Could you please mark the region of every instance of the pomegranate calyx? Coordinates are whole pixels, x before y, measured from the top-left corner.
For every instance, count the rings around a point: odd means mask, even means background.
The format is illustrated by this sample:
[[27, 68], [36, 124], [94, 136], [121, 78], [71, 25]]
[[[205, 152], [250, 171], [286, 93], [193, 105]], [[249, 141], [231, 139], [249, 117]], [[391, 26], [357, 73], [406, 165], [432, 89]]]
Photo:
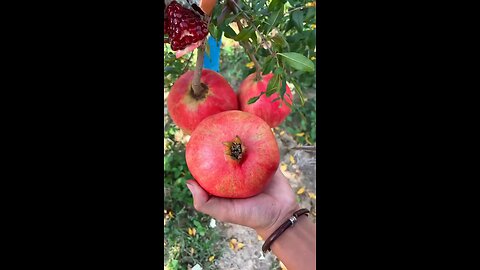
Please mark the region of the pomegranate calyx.
[[195, 99], [196, 100], [202, 100], [206, 98], [209, 89], [207, 85], [203, 83], [200, 84], [201, 90], [198, 94], [195, 94], [195, 91], [193, 89], [193, 85], [190, 86], [190, 93], [191, 97]]
[[242, 159], [244, 152], [245, 154], [246, 148], [244, 144], [243, 145], [240, 139], [237, 135], [232, 141], [228, 142], [223, 142], [223, 143], [225, 147], [225, 154], [229, 156], [234, 160], [239, 161]]

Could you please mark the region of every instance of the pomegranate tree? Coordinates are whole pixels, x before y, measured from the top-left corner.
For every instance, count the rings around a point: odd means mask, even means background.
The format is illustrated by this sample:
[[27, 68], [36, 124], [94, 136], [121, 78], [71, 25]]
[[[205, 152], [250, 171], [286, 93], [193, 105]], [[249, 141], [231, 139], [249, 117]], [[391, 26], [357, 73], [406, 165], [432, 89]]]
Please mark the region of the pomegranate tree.
[[[279, 166], [279, 150], [271, 127], [283, 122], [288, 128], [280, 131], [298, 134], [293, 139], [302, 138], [309, 144], [314, 144], [315, 138], [310, 142], [306, 139], [313, 131], [315, 113], [311, 107], [299, 108], [302, 104], [314, 106], [316, 82], [314, 74], [316, 57], [316, 0], [259, 0], [164, 0], [164, 92], [170, 92], [166, 101], [169, 115], [164, 115], [165, 139], [164, 177], [165, 181], [165, 209], [173, 209], [167, 215], [175, 214], [175, 220], [190, 226], [193, 219], [201, 220], [191, 204], [185, 181], [194, 178], [210, 195], [226, 198], [249, 198], [262, 192]], [[185, 254], [177, 250], [183, 240], [176, 237], [166, 239], [165, 249], [169, 251], [166, 261], [167, 268], [191, 268], [192, 260], [202, 262], [203, 268], [215, 268], [213, 260], [203, 253]], [[218, 61], [218, 50], [220, 57], [218, 73], [203, 69], [204, 58], [209, 63]], [[170, 125], [172, 118], [178, 126], [191, 134], [189, 141], [185, 144], [186, 138], [179, 140], [176, 126]], [[167, 222], [166, 230], [173, 231], [178, 222]], [[305, 100], [301, 87], [309, 91]], [[237, 96], [230, 85], [240, 92]], [[196, 240], [212, 235], [206, 234]], [[189, 211], [180, 211], [183, 206]]]
[[201, 186], [209, 193], [215, 196], [229, 198], [245, 198], [253, 196], [261, 192], [268, 183], [278, 167], [280, 159], [278, 146], [275, 138], [268, 124], [260, 118], [252, 114], [236, 110], [219, 113], [211, 116], [202, 121], [193, 132], [186, 148], [186, 159], [187, 165], [192, 175]]

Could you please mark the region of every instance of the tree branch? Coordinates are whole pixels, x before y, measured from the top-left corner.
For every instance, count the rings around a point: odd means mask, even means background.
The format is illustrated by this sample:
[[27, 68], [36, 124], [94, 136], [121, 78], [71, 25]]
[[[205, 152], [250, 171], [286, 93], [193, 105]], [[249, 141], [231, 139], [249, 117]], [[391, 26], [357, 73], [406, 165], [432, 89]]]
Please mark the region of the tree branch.
[[[249, 43], [247, 42], [241, 42], [242, 45], [245, 49], [249, 57], [254, 64], [256, 69], [256, 81], [260, 81], [262, 78], [261, 73], [262, 69], [261, 66], [252, 52], [252, 49]], [[239, 29], [239, 31], [242, 31], [243, 27], [239, 19], [235, 19], [236, 23]]]
[[265, 37], [262, 32], [258, 29], [253, 21], [241, 8], [237, 3], [236, 0], [227, 0], [227, 2], [229, 5], [230, 9], [232, 9], [234, 13], [241, 13], [245, 19], [249, 21], [249, 24], [253, 26], [260, 37], [263, 44], [265, 44], [266, 47], [272, 56], [276, 57], [276, 55], [271, 49]]
[[228, 1], [227, 3], [226, 1], [223, 9], [221, 13], [217, 18], [217, 25], [218, 25], [222, 24], [225, 20], [226, 17], [231, 11], [228, 5]]
[[293, 150], [299, 150], [312, 151], [316, 151], [316, 146], [311, 146], [305, 145], [307, 146], [300, 146], [290, 148]]
[[197, 56], [196, 67], [195, 67], [193, 79], [192, 84], [192, 88], [195, 96], [197, 97], [201, 96], [201, 95], [204, 90], [202, 86], [201, 85], [201, 77], [203, 66], [204, 58], [204, 54], [205, 46], [203, 42], [197, 49]]

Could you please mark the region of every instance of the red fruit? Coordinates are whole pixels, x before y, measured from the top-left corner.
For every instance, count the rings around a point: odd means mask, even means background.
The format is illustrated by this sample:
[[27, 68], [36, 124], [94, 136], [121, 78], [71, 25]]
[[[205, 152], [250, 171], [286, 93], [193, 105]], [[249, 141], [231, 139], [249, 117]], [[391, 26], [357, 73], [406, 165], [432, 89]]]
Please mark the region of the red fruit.
[[187, 165], [193, 177], [207, 192], [215, 196], [227, 198], [246, 198], [259, 194], [271, 179], [278, 167], [280, 159], [278, 146], [275, 137], [267, 123], [255, 115], [236, 110], [216, 114], [207, 118], [199, 124], [193, 133], [186, 147], [186, 159]]
[[[205, 33], [202, 29], [207, 29], [207, 23], [197, 14], [191, 10], [182, 6], [175, 1], [173, 1], [167, 6], [165, 16], [166, 16], [164, 25], [170, 40], [171, 47], [173, 51], [183, 50], [190, 45], [198, 42], [204, 40], [208, 33], [208, 29]], [[200, 28], [200, 31], [196, 28]]]
[[194, 71], [189, 71], [179, 77], [173, 86], [168, 96], [167, 101], [168, 110], [171, 117], [177, 126], [184, 130], [187, 134], [191, 134], [196, 127], [202, 120], [211, 115], [228, 110], [238, 110], [238, 102], [235, 92], [229, 84], [221, 75], [214, 71], [206, 69], [202, 69], [201, 81], [208, 89], [199, 97], [196, 98], [191, 87]]
[[[264, 94], [253, 104], [248, 104], [249, 100], [254, 97], [259, 96], [261, 92], [266, 92], [268, 83], [273, 76], [273, 74], [268, 74], [263, 76], [261, 81], [255, 81], [255, 72], [246, 78], [240, 85], [238, 93], [239, 101], [241, 110], [247, 112], [252, 113], [260, 117], [264, 120], [273, 128], [281, 124], [292, 110], [287, 106], [286, 102], [291, 105], [293, 97], [290, 89], [287, 84], [284, 100], [279, 99], [279, 94], [275, 93], [268, 97]], [[276, 99], [277, 101], [271, 102]]]

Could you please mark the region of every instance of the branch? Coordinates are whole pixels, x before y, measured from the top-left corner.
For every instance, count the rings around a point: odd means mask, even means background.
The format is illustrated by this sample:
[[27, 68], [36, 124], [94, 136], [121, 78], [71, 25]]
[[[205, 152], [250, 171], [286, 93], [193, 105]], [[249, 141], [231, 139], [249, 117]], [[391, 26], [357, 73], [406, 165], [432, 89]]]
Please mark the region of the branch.
[[204, 54], [205, 46], [203, 42], [197, 49], [197, 58], [196, 65], [193, 78], [192, 85], [193, 92], [196, 97], [200, 96], [204, 90], [202, 86], [201, 85], [201, 77], [203, 66], [204, 58]]
[[226, 17], [231, 11], [228, 5], [228, 2], [225, 2], [224, 7], [221, 13], [217, 18], [217, 25], [219, 25], [223, 23], [224, 22]]
[[188, 68], [190, 62], [193, 57], [194, 53], [192, 52], [190, 56], [186, 62], [185, 68], [184, 69], [182, 73], [182, 74], [187, 72]]
[[[261, 73], [262, 69], [261, 66], [252, 52], [252, 49], [249, 43], [247, 42], [241, 42], [241, 43], [245, 49], [249, 57], [254, 63], [256, 70], [256, 81], [260, 81], [262, 78]], [[238, 18], [235, 20], [240, 32], [241, 30], [242, 32], [243, 27], [239, 19]]]
[[276, 57], [276, 55], [271, 49], [265, 37], [262, 32], [260, 32], [253, 21], [241, 8], [236, 2], [236, 0], [227, 0], [227, 4], [228, 2], [230, 7], [234, 12], [235, 13], [241, 13], [245, 19], [249, 21], [249, 24], [253, 26], [260, 37], [262, 41], [266, 46], [268, 50], [272, 56]]
[[290, 149], [295, 150], [299, 150], [312, 151], [316, 151], [316, 146], [296, 146], [298, 147], [293, 147]]

